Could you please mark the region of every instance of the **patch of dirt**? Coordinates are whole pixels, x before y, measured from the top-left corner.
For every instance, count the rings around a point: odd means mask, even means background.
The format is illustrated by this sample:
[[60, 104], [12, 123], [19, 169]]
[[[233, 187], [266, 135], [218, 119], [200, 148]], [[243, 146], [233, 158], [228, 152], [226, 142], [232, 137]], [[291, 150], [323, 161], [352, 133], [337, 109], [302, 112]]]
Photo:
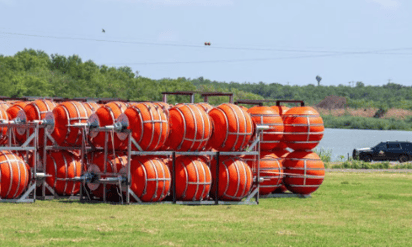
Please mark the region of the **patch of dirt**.
[[330, 95], [332, 96], [327, 96], [326, 98], [316, 105], [314, 105], [318, 108], [329, 109], [329, 110], [334, 109], [344, 109], [346, 106], [346, 99], [347, 98], [338, 96]]

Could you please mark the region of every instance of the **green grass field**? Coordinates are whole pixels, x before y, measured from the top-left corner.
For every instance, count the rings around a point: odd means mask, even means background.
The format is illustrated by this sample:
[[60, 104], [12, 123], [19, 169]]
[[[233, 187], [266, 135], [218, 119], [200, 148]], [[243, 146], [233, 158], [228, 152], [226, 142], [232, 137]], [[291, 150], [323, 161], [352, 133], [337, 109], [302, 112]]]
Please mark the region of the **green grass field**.
[[214, 245], [305, 246], [410, 246], [412, 242], [412, 174], [400, 173], [343, 173], [333, 172], [327, 174], [323, 184], [309, 199], [289, 198], [261, 199], [261, 204], [254, 206], [192, 206], [170, 205], [133, 205], [125, 206], [117, 205], [72, 203], [63, 201], [38, 201], [34, 204], [0, 204], [0, 246], [37, 245], [41, 246], [56, 245], [65, 246], [69, 245], [116, 246], [156, 245], [173, 246], [195, 245], [200, 246]]

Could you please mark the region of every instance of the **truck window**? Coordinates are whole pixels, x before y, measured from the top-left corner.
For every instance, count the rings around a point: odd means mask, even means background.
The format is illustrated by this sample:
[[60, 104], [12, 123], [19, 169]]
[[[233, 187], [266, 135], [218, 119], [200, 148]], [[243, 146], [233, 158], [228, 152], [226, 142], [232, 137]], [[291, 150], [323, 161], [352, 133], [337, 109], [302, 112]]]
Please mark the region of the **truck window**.
[[399, 149], [400, 148], [400, 144], [393, 143], [389, 143], [388, 145], [388, 149]]

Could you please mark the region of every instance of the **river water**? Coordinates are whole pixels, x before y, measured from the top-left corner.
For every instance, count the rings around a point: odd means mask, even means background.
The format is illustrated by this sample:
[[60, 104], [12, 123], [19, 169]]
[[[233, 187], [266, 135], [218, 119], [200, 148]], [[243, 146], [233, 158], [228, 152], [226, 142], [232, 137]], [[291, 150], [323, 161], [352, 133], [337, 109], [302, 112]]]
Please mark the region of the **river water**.
[[326, 128], [324, 134], [323, 138], [319, 144], [316, 148], [318, 150], [322, 148], [328, 150], [332, 150], [332, 161], [337, 161], [341, 160], [339, 156], [343, 155], [346, 161], [349, 152], [350, 157], [354, 148], [372, 147], [383, 141], [412, 141], [412, 131], [404, 131], [382, 130], [366, 130], [344, 129], [330, 129]]

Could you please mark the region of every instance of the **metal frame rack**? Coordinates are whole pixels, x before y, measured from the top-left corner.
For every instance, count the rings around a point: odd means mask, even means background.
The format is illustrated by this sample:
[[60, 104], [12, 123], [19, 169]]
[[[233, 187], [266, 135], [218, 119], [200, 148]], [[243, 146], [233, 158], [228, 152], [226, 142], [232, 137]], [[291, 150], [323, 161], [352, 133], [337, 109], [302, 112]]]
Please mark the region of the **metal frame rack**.
[[[0, 147], [0, 150], [19, 151], [26, 151], [25, 162], [29, 161], [28, 160], [28, 152], [31, 151], [33, 152], [33, 166], [29, 171], [31, 175], [28, 187], [19, 198], [15, 199], [2, 199], [0, 194], [0, 202], [17, 203], [31, 203], [35, 202], [36, 198], [36, 194], [37, 182], [42, 177], [43, 173], [37, 173], [38, 142], [39, 129], [43, 127], [36, 123], [18, 123], [14, 121], [4, 121], [0, 123], [0, 127], [7, 127], [7, 137], [8, 139], [7, 146]], [[33, 133], [30, 135], [28, 130], [27, 133], [27, 138], [25, 142], [21, 145], [13, 145], [12, 143], [14, 131], [15, 128], [23, 128], [27, 130], [33, 129]], [[0, 173], [0, 184], [1, 182], [1, 171]], [[1, 193], [1, 186], [0, 191]]]
[[[47, 128], [48, 123], [45, 121], [41, 123], [45, 129], [43, 139], [44, 146], [43, 150], [42, 158], [43, 160], [41, 169], [38, 171], [44, 173], [41, 180], [39, 180], [40, 185], [41, 189], [41, 194], [39, 199], [43, 200], [52, 199], [78, 199], [81, 197], [77, 195], [70, 195], [64, 196], [58, 195], [50, 185], [46, 183], [46, 178], [52, 176], [49, 174], [45, 174], [46, 170], [47, 160], [47, 150], [58, 150], [75, 151], [79, 151], [82, 175], [80, 177], [68, 178], [54, 178], [57, 180], [64, 181], [77, 182], [81, 182], [85, 179], [83, 176], [85, 164], [85, 155], [87, 154], [87, 150], [92, 149], [86, 145], [87, 139], [86, 134], [86, 130], [87, 124], [74, 124], [69, 127], [80, 128], [83, 142], [81, 146], [73, 146], [69, 147], [57, 145], [55, 141], [52, 136], [48, 133]], [[50, 195], [46, 195], [46, 190], [52, 194]], [[82, 184], [80, 187], [80, 193], [82, 193]], [[47, 145], [49, 141], [53, 144], [51, 145]]]
[[[83, 202], [102, 202], [101, 200], [95, 200], [91, 197], [85, 182], [97, 184], [113, 184], [118, 186], [119, 190], [123, 189], [126, 193], [126, 197], [124, 200], [120, 194], [121, 199], [119, 203], [124, 204], [146, 204], [169, 203], [187, 205], [211, 205], [230, 204], [234, 205], [243, 204], [259, 204], [259, 184], [261, 179], [258, 177], [252, 182], [255, 187], [243, 201], [220, 201], [216, 195], [213, 200], [191, 201], [177, 201], [176, 194], [176, 180], [175, 165], [176, 155], [180, 155], [197, 156], [201, 155], [210, 156], [215, 156], [217, 164], [219, 164], [220, 157], [224, 155], [257, 155], [258, 169], [260, 169], [260, 151], [260, 133], [267, 126], [257, 126], [257, 137], [254, 142], [247, 151], [241, 152], [213, 152], [209, 151], [197, 152], [156, 151], [143, 151], [131, 135], [131, 132], [121, 126], [110, 126], [95, 128], [91, 131], [105, 132], [104, 163], [104, 172], [95, 172], [87, 173], [82, 176], [82, 184], [83, 190], [81, 190], [80, 199]], [[131, 175], [130, 167], [132, 155], [142, 156], [147, 155], [151, 155], [171, 157], [172, 161], [172, 168], [171, 175], [172, 177], [171, 190], [173, 197], [171, 201], [151, 202], [144, 202], [130, 189]], [[108, 144], [108, 134], [111, 132], [121, 132], [127, 135], [127, 156], [126, 173], [107, 173], [107, 162], [109, 151]], [[216, 165], [216, 179], [215, 184], [219, 185], [219, 165]], [[103, 202], [108, 202], [106, 196], [106, 186], [103, 186]], [[218, 186], [216, 186], [213, 194], [218, 195]], [[134, 151], [134, 148], [141, 151]], [[118, 202], [109, 202], [113, 204]], [[251, 200], [255, 197], [255, 201]], [[248, 150], [255, 149], [255, 151]]]

